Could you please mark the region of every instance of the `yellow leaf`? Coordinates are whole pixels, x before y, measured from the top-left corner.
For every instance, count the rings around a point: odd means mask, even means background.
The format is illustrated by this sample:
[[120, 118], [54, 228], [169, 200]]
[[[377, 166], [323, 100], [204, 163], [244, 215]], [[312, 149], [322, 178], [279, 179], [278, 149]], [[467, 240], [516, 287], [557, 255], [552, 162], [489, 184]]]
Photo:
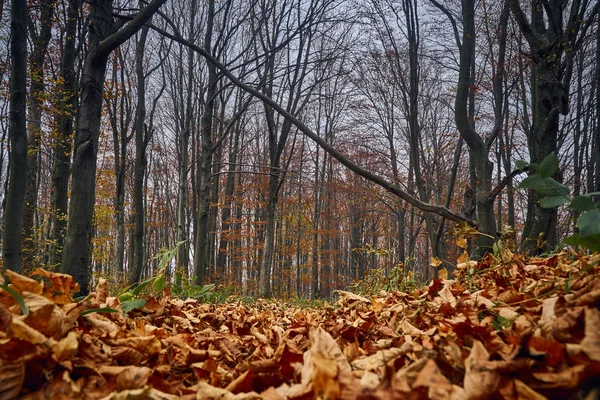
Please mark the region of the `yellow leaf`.
[[438, 270], [438, 278], [441, 280], [447, 280], [448, 278], [448, 273], [446, 268], [442, 268]]
[[432, 257], [430, 263], [431, 266], [435, 268], [436, 268], [443, 263], [442, 262], [439, 258], [435, 257]]
[[461, 248], [465, 249], [467, 246], [467, 242], [466, 238], [462, 237], [458, 237], [456, 240], [456, 245]]
[[465, 263], [469, 260], [469, 256], [467, 252], [465, 251], [464, 251], [461, 256], [457, 259], [457, 264]]

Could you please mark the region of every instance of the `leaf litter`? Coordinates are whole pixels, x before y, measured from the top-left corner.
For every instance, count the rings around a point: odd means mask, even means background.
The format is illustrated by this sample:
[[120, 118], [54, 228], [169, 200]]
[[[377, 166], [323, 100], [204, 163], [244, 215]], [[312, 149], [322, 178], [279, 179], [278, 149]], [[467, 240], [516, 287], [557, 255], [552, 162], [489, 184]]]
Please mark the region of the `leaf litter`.
[[452, 280], [434, 279], [428, 286], [408, 292], [382, 292], [369, 297], [338, 290], [338, 302], [318, 308], [299, 308], [282, 301], [231, 302], [217, 306], [169, 296], [167, 287], [159, 297], [146, 297], [143, 307], [125, 313], [119, 300], [109, 295], [108, 281], [101, 279], [92, 295], [76, 303], [71, 296], [78, 289], [71, 276], [38, 269], [33, 274], [44, 278], [40, 281], [7, 271], [11, 290], [0, 289], [0, 399], [220, 399], [224, 400], [385, 399], [597, 399], [600, 382], [600, 254], [577, 256], [565, 252], [546, 258], [529, 258], [506, 250], [497, 257], [489, 254], [480, 262], [460, 260]]

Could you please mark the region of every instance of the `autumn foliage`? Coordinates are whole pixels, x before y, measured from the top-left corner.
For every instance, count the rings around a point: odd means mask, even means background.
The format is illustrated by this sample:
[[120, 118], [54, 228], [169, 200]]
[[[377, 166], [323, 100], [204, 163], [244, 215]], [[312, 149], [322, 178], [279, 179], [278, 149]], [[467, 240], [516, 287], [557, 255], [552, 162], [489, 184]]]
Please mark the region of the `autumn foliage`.
[[579, 257], [565, 252], [548, 258], [530, 258], [505, 251], [496, 257], [489, 255], [480, 262], [467, 261], [458, 265], [455, 280], [433, 280], [428, 286], [406, 293], [397, 291], [365, 297], [339, 290], [337, 304], [314, 308], [300, 308], [280, 301], [230, 302], [218, 305], [170, 297], [167, 287], [159, 297], [148, 297], [144, 306], [128, 313], [108, 311], [122, 309], [118, 299], [110, 296], [107, 280], [101, 280], [90, 297], [75, 303], [70, 294], [77, 289], [70, 276], [37, 269], [32, 279], [7, 271], [11, 284], [0, 292], [0, 398], [123, 399], [262, 399], [480, 399], [484, 398], [515, 399], [577, 398], [595, 390], [600, 374], [600, 254]]

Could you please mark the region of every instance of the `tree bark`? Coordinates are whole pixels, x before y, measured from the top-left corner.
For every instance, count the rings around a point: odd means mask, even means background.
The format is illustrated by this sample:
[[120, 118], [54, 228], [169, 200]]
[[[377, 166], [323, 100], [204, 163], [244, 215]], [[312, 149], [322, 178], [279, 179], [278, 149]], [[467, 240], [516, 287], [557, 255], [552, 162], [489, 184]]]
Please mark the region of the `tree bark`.
[[[594, 143], [596, 150], [596, 155], [595, 159], [596, 163], [596, 169], [594, 178], [595, 182], [594, 189], [596, 192], [600, 192], [600, 14], [596, 20], [596, 71], [595, 75], [596, 87], [596, 128], [594, 132]], [[600, 195], [596, 196], [596, 201], [600, 201]]]
[[[208, 82], [205, 105], [201, 122], [201, 150], [199, 164], [198, 211], [197, 232], [194, 255], [194, 267], [197, 285], [202, 285], [208, 274], [209, 262], [209, 230], [212, 160], [212, 156], [214, 151], [212, 138], [213, 134], [213, 115], [215, 107], [215, 100], [217, 81], [216, 67], [208, 62]], [[204, 42], [204, 50], [212, 54], [212, 41], [215, 13], [215, 5], [213, 0], [209, 0], [208, 3], [206, 28]]]
[[68, 184], [70, 172], [70, 159], [72, 148], [73, 120], [77, 99], [75, 64], [77, 54], [76, 47], [76, 39], [78, 19], [81, 0], [71, 0], [67, 9], [67, 20], [65, 26], [65, 41], [60, 64], [60, 76], [62, 80], [62, 89], [63, 97], [58, 106], [58, 111], [55, 119], [57, 127], [57, 135], [53, 148], [52, 176], [51, 189], [51, 201], [52, 213], [51, 218], [49, 266], [53, 268], [61, 264], [67, 222], [68, 196]]
[[[558, 150], [557, 140], [560, 114], [567, 115], [569, 110], [569, 89], [572, 73], [574, 56], [581, 45], [581, 39], [600, 10], [600, 3], [596, 3], [588, 15], [584, 15], [588, 5], [588, 1], [576, 1], [571, 3], [568, 20], [563, 18], [568, 2], [544, 2], [543, 7], [534, 5], [531, 9], [531, 20], [527, 20], [518, 0], [509, 0], [510, 7], [521, 32], [529, 44], [532, 64], [530, 84], [532, 107], [532, 128], [527, 136], [530, 162], [539, 164], [546, 156]], [[523, 233], [522, 249], [531, 253], [548, 252], [556, 246], [557, 208], [544, 208], [540, 206], [541, 195], [535, 191], [529, 191], [528, 211]], [[560, 172], [556, 172], [555, 179], [561, 180]]]
[[17, 272], [22, 270], [22, 244], [21, 239], [22, 219], [24, 208], [27, 167], [26, 97], [27, 89], [26, 85], [27, 73], [27, 33], [26, 29], [27, 19], [27, 2], [23, 0], [11, 0], [11, 33], [10, 46], [11, 56], [10, 97], [9, 137], [10, 141], [9, 176], [8, 191], [6, 197], [6, 206], [4, 212], [4, 226], [2, 242], [3, 256], [3, 268]]
[[[463, 26], [462, 43], [460, 50], [460, 61], [459, 78], [455, 106], [455, 119], [457, 127], [462, 137], [469, 148], [470, 159], [473, 165], [476, 178], [475, 197], [476, 207], [475, 211], [479, 229], [484, 235], [479, 236], [477, 252], [476, 256], [480, 256], [491, 249], [496, 233], [496, 222], [494, 216], [494, 199], [489, 197], [492, 189], [492, 179], [493, 165], [489, 160], [490, 148], [498, 133], [502, 122], [502, 74], [503, 62], [499, 61], [494, 81], [494, 97], [500, 96], [500, 102], [496, 101], [494, 105], [495, 115], [495, 125], [494, 130], [484, 141], [475, 131], [469, 119], [468, 106], [469, 93], [472, 83], [471, 65], [473, 61], [475, 46], [474, 0], [463, 0], [462, 5]], [[500, 42], [500, 59], [503, 60], [503, 46]]]
[[141, 30], [140, 36], [137, 44], [136, 55], [137, 101], [135, 123], [135, 155], [134, 178], [134, 232], [132, 240], [133, 242], [133, 264], [131, 268], [129, 279], [129, 283], [133, 284], [140, 281], [144, 266], [145, 255], [144, 236], [144, 221], [145, 217], [144, 196], [144, 180], [147, 161], [146, 158], [146, 149], [148, 142], [145, 121], [146, 114], [145, 89], [144, 55], [149, 27], [144, 26]]
[[104, 84], [108, 57], [111, 52], [135, 34], [166, 0], [154, 0], [136, 15], [128, 24], [112, 33], [119, 25], [112, 20], [112, 0], [94, 0], [91, 4], [91, 22], [88, 41], [89, 46], [83, 69], [81, 99], [78, 110], [73, 159], [73, 169], [68, 224], [63, 258], [61, 268], [62, 272], [72, 275], [80, 287], [80, 294], [88, 295], [91, 258], [92, 221], [95, 199], [96, 166]]

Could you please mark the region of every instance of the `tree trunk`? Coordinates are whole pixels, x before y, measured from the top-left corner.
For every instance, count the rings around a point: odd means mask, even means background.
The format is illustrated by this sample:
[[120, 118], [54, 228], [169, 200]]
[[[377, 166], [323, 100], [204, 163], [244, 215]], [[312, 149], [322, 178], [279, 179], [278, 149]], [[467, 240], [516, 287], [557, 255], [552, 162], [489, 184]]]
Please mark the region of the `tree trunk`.
[[51, 218], [49, 266], [53, 268], [61, 264], [64, 241], [67, 224], [68, 194], [68, 184], [70, 172], [70, 157], [72, 148], [73, 118], [77, 101], [76, 90], [77, 85], [75, 72], [76, 48], [76, 39], [79, 10], [81, 4], [81, 0], [74, 0], [69, 2], [67, 10], [67, 20], [65, 26], [65, 41], [60, 64], [60, 70], [59, 74], [63, 81], [61, 90], [64, 95], [63, 100], [59, 104], [56, 118], [57, 134], [53, 149], [51, 193], [51, 203], [52, 211]]
[[133, 202], [134, 210], [134, 229], [132, 241], [133, 243], [133, 264], [131, 267], [129, 278], [129, 284], [133, 284], [140, 281], [144, 267], [145, 262], [144, 229], [145, 212], [144, 201], [144, 180], [147, 161], [146, 158], [146, 149], [148, 142], [145, 121], [146, 113], [145, 90], [144, 54], [149, 27], [142, 27], [137, 45], [136, 54], [137, 98], [135, 125], [135, 149], [134, 186]]
[[44, 247], [36, 243], [34, 230], [35, 226], [34, 219], [37, 207], [37, 203], [39, 184], [40, 165], [39, 160], [41, 156], [41, 121], [45, 87], [45, 81], [44, 64], [51, 35], [53, 13], [56, 0], [43, 0], [40, 5], [39, 33], [35, 31], [35, 27], [32, 21], [30, 32], [33, 39], [33, 50], [31, 54], [29, 63], [30, 87], [28, 121], [28, 149], [27, 174], [25, 198], [25, 206], [23, 216], [23, 264], [25, 268], [33, 269], [36, 256], [36, 249]]
[[[594, 136], [595, 154], [595, 183], [594, 190], [600, 193], [600, 14], [597, 19], [596, 34], [596, 57], [595, 80], [595, 92], [596, 98], [595, 100], [596, 116]], [[596, 196], [596, 201], [600, 201], [600, 195]]]
[[[509, 0], [510, 7], [521, 32], [529, 44], [532, 64], [530, 84], [532, 108], [532, 127], [527, 136], [530, 162], [539, 164], [548, 155], [558, 150], [558, 132], [560, 115], [567, 115], [569, 110], [569, 88], [572, 74], [574, 57], [582, 43], [580, 39], [589, 27], [591, 19], [596, 17], [600, 7], [600, 3], [596, 3], [589, 13], [585, 15], [588, 2], [570, 2], [570, 10], [566, 10], [568, 2], [549, 2], [542, 7], [531, 6], [531, 18], [529, 22], [517, 0]], [[522, 249], [531, 253], [538, 253], [552, 250], [557, 244], [556, 226], [557, 222], [557, 208], [544, 208], [540, 206], [541, 195], [535, 191], [529, 191], [528, 211], [523, 233]], [[561, 181], [560, 171], [553, 178]], [[568, 14], [568, 19], [562, 16]]]
[[3, 258], [3, 268], [17, 272], [22, 270], [22, 246], [21, 237], [22, 219], [24, 208], [27, 167], [26, 97], [27, 89], [26, 85], [27, 73], [27, 33], [26, 29], [27, 19], [27, 2], [23, 0], [11, 0], [11, 29], [10, 50], [11, 54], [10, 101], [9, 136], [10, 140], [9, 177], [8, 191], [6, 197], [6, 206], [4, 212], [4, 227], [2, 240]]
[[94, 0], [91, 4], [91, 22], [88, 41], [88, 52], [84, 63], [81, 96], [77, 116], [77, 124], [73, 157], [73, 168], [68, 225], [61, 271], [73, 276], [80, 287], [80, 294], [88, 295], [88, 289], [91, 258], [92, 221], [95, 199], [95, 186], [98, 140], [101, 118], [103, 92], [107, 61], [110, 53], [136, 33], [151, 16], [166, 0], [154, 0], [134, 17], [127, 25], [113, 33], [114, 25], [112, 14], [112, 0]]
[[[182, 126], [179, 141], [179, 173], [178, 171], [179, 184], [177, 202], [177, 243], [185, 242], [179, 248], [177, 254], [177, 268], [183, 270], [187, 276], [188, 273], [190, 240], [191, 241], [187, 218], [187, 214], [188, 154], [189, 141], [193, 125], [193, 113], [192, 100], [194, 85], [193, 80], [194, 62], [194, 52], [188, 48], [187, 71], [187, 82], [186, 101]], [[195, 11], [191, 15], [189, 29], [189, 40], [192, 41], [194, 37], [196, 28]], [[197, 8], [197, 0], [192, 0], [191, 9], [194, 10]], [[180, 82], [183, 82], [183, 78], [179, 77]], [[182, 67], [179, 72], [183, 75]]]
[[[115, 256], [114, 269], [117, 279], [121, 279], [124, 269], [125, 241], [125, 180], [127, 169], [127, 146], [130, 139], [128, 135], [132, 112], [130, 102], [124, 101], [128, 95], [125, 74], [125, 62], [121, 53], [115, 59], [113, 63], [112, 81], [114, 93], [107, 102], [107, 106], [111, 125], [113, 132], [113, 142], [115, 165], [115, 200], [114, 198], [116, 232], [115, 239]], [[120, 67], [121, 82], [119, 84], [119, 79], [118, 68]]]
[[[228, 248], [233, 236], [233, 226], [231, 222], [232, 208], [234, 205], [233, 198], [235, 186], [235, 174], [237, 170], [238, 155], [241, 131], [241, 127], [237, 127], [235, 133], [232, 143], [229, 150], [228, 161], [228, 172], [225, 185], [224, 204], [222, 212], [221, 231], [216, 262], [216, 267], [217, 273], [225, 274], [226, 270], [227, 256]], [[234, 276], [238, 275], [234, 273]]]
[[[594, 189], [596, 192], [600, 192], [600, 16], [599, 14], [596, 24], [596, 69], [595, 73], [596, 93], [596, 122], [595, 124], [596, 128], [594, 132], [594, 144], [596, 151], [596, 158], [595, 156], [596, 167], [594, 180], [595, 182]], [[595, 200], [600, 202], [600, 195], [597, 195]]]
[[[209, 230], [211, 180], [213, 147], [212, 138], [213, 114], [215, 106], [215, 100], [217, 81], [216, 67], [212, 63], [207, 63], [208, 75], [208, 82], [205, 106], [201, 122], [201, 137], [202, 141], [200, 158], [198, 197], [198, 209], [197, 232], [194, 255], [194, 267], [196, 278], [196, 283], [202, 286], [207, 275], [209, 267], [209, 238], [210, 234]], [[212, 40], [215, 12], [215, 6], [214, 1], [208, 1], [206, 28], [204, 43], [204, 49], [208, 52], [212, 53]]]

